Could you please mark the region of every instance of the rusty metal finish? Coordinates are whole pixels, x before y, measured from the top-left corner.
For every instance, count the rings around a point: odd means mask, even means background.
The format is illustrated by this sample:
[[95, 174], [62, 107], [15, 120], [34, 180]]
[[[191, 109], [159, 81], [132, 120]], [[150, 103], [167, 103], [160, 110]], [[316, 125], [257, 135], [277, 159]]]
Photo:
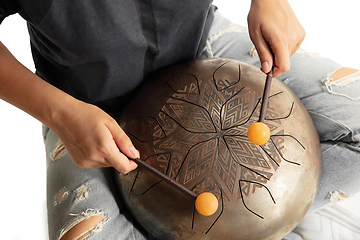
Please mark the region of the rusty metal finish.
[[132, 139], [143, 160], [198, 194], [207, 191], [214, 193], [219, 202], [219, 210], [210, 217], [203, 217], [194, 210], [194, 199], [173, 188], [150, 173], [140, 168], [126, 175], [118, 174], [119, 188], [125, 201], [138, 221], [158, 239], [252, 239], [280, 239], [288, 234], [302, 219], [313, 202], [319, 181], [321, 168], [321, 154], [318, 136], [310, 116], [300, 101], [287, 86], [275, 78], [272, 82], [265, 120], [271, 131], [271, 137], [267, 144], [259, 146], [250, 143], [246, 135], [248, 127], [259, 119], [261, 96], [264, 88], [265, 76], [258, 68], [237, 61], [226, 59], [208, 59], [191, 61], [171, 67], [149, 81], [137, 94], [127, 107], [119, 120], [120, 125]]

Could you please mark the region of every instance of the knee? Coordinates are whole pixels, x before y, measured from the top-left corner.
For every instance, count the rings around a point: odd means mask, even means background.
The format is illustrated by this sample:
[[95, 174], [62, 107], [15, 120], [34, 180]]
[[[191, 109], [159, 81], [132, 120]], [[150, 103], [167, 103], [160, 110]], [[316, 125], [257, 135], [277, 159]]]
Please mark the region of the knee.
[[80, 240], [87, 238], [89, 235], [93, 233], [101, 230], [101, 227], [105, 220], [106, 220], [106, 216], [103, 214], [99, 214], [99, 212], [95, 212], [91, 213], [85, 213], [79, 217], [72, 221], [67, 224], [62, 231], [60, 235], [60, 240], [71, 240], [75, 239]]
[[[360, 98], [358, 94], [358, 85], [356, 86], [350, 84], [356, 82], [360, 79], [360, 71], [356, 69], [352, 68], [344, 67], [342, 67], [337, 69], [328, 75], [325, 80], [325, 85], [328, 91], [333, 94], [338, 95], [349, 98], [349, 99], [356, 100]], [[347, 86], [347, 88], [343, 87]], [[333, 88], [337, 88], [336, 90]]]
[[355, 75], [359, 76], [359, 70], [352, 68], [346, 67], [342, 67], [335, 70], [335, 71], [328, 75], [327, 80], [328, 81], [332, 82], [333, 81], [338, 81], [342, 79], [350, 76]]

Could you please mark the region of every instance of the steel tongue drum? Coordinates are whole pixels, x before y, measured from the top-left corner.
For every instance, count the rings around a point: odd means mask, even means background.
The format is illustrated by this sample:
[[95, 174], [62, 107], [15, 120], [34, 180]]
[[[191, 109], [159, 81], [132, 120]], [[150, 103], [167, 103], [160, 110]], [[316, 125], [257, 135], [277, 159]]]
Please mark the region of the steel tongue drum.
[[265, 80], [265, 75], [256, 67], [235, 60], [214, 58], [190, 61], [170, 67], [148, 80], [127, 106], [119, 120], [119, 124], [131, 138], [144, 161], [197, 194], [209, 192], [216, 196], [218, 203], [218, 210], [210, 216], [204, 216], [195, 211], [195, 200], [140, 167], [128, 174], [117, 174], [118, 186], [124, 201], [140, 224], [157, 239], [237, 239], [281, 239], [296, 227], [303, 218], [313, 202], [319, 182], [321, 167], [321, 153], [318, 135], [311, 118], [301, 102], [287, 86], [275, 78], [272, 82], [264, 123], [270, 128], [271, 133], [270, 140], [262, 145], [255, 145], [246, 137], [249, 126], [258, 121]]

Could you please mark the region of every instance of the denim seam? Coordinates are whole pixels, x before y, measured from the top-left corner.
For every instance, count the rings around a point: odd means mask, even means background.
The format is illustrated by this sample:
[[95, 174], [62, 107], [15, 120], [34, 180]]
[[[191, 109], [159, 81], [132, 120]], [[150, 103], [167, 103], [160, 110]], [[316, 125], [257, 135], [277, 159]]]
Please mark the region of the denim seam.
[[335, 147], [336, 146], [340, 146], [340, 141], [337, 142], [328, 148], [326, 150], [322, 151], [322, 155], [323, 154], [329, 150]]
[[[322, 114], [309, 110], [308, 111], [308, 112], [322, 117], [327, 119], [339, 125], [340, 126], [341, 126], [349, 131], [349, 133], [352, 133], [351, 129], [350, 129], [345, 125], [344, 124], [334, 120], [333, 119], [326, 116]], [[351, 140], [353, 141], [353, 139], [351, 136]]]

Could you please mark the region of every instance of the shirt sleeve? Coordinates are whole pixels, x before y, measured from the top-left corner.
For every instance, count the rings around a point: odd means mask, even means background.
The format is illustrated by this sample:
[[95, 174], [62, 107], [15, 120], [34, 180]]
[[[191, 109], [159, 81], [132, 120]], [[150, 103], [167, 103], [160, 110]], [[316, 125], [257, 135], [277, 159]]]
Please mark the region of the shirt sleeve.
[[0, 0], [0, 23], [8, 16], [16, 13], [19, 12], [20, 8], [20, 5], [17, 0]]

